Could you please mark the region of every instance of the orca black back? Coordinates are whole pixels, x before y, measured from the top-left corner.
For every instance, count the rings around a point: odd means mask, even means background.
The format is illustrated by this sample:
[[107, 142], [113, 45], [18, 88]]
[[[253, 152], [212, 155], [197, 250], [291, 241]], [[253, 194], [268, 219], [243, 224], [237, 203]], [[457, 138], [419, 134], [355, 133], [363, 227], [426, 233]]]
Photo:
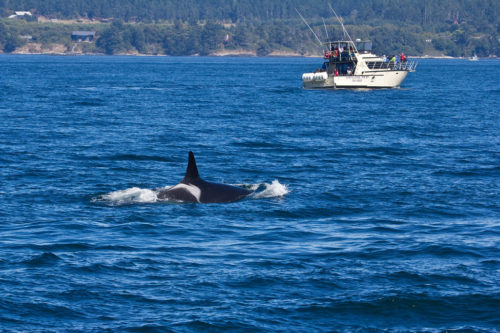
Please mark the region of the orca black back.
[[237, 201], [242, 199], [253, 193], [253, 192], [243, 188], [229, 185], [207, 182], [200, 177], [194, 155], [192, 151], [189, 152], [188, 164], [184, 178], [180, 183], [158, 194], [158, 199], [163, 199], [184, 202], [215, 203], [224, 203]]

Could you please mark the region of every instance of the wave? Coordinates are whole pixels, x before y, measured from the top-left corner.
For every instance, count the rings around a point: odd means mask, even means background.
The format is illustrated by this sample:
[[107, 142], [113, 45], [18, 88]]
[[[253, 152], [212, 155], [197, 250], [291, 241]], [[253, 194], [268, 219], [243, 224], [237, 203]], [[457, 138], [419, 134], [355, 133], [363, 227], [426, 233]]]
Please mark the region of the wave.
[[[125, 251], [134, 251], [137, 249], [135, 247], [120, 245], [95, 245], [91, 243], [68, 243], [38, 244], [15, 244], [7, 247], [7, 248], [16, 250], [29, 248], [28, 249], [39, 251], [43, 251], [45, 253], [41, 256], [45, 258], [50, 258], [54, 253], [52, 252], [62, 251], [79, 252], [95, 250]], [[0, 258], [0, 265], [2, 261]]]
[[151, 155], [131, 154], [118, 154], [110, 156], [109, 156], [102, 158], [105, 159], [120, 161], [124, 160], [141, 161], [153, 161], [168, 162], [172, 162], [172, 159], [167, 157]]
[[100, 100], [92, 100], [88, 99], [90, 100], [86, 100], [78, 101], [71, 104], [74, 106], [103, 106], [105, 105], [104, 101]]
[[[115, 191], [94, 197], [91, 201], [95, 203], [103, 203], [107, 205], [114, 206], [137, 204], [150, 204], [160, 202], [171, 202], [173, 201], [161, 200], [158, 198], [158, 194], [162, 191], [171, 187], [171, 185], [156, 189], [145, 189], [137, 187], [133, 187], [128, 189]], [[240, 184], [235, 186], [245, 187], [255, 192], [249, 196], [249, 199], [262, 199], [283, 197], [290, 192], [287, 186], [282, 184], [278, 180], [274, 180], [270, 183], [250, 184]]]
[[133, 187], [128, 189], [115, 191], [105, 194], [93, 199], [94, 202], [102, 202], [106, 203], [110, 205], [122, 205], [142, 203], [154, 203], [158, 201], [157, 192], [149, 189], [142, 189], [137, 187]]
[[105, 161], [109, 160], [114, 161], [151, 161], [168, 162], [172, 162], [173, 160], [167, 157], [154, 155], [130, 154], [125, 154], [103, 155], [97, 155], [77, 155], [75, 158], [86, 161], [87, 160]]
[[76, 89], [78, 89], [79, 90], [92, 91], [96, 91], [99, 89], [96, 87], [80, 87]]
[[50, 252], [44, 252], [43, 254], [37, 255], [29, 259], [24, 261], [24, 264], [26, 264], [30, 266], [39, 266], [52, 265], [56, 263], [56, 262], [60, 260], [60, 257]]
[[487, 166], [489, 167], [473, 168], [467, 168], [460, 170], [437, 170], [432, 174], [440, 176], [439, 175], [460, 177], [477, 176], [481, 177], [492, 176], [496, 176], [500, 175], [500, 166]]
[[[322, 299], [315, 299], [315, 302], [308, 304], [301, 304], [293, 310], [315, 320], [321, 320], [327, 316], [334, 318], [341, 316], [345, 318], [356, 314], [361, 320], [357, 323], [363, 326], [359, 331], [366, 331], [367, 325], [381, 326], [385, 327], [399, 320], [400, 331], [422, 331], [422, 327], [428, 326], [432, 327], [445, 322], [447, 327], [457, 327], [457, 332], [460, 327], [466, 327], [465, 332], [492, 332], [491, 327], [498, 327], [499, 322], [497, 309], [500, 304], [499, 295], [475, 294], [451, 295], [447, 296], [423, 294], [397, 294], [379, 297], [358, 299], [338, 300], [326, 298]], [[342, 320], [336, 325], [343, 326], [351, 322], [348, 317], [346, 321]], [[440, 327], [434, 331], [446, 331]]]
[[113, 89], [111, 90], [126, 91], [139, 91], [143, 90], [158, 91], [163, 91], [168, 90], [168, 88], [162, 87], [154, 87], [134, 86], [114, 86], [109, 88]]
[[[282, 184], [277, 180], [273, 180], [271, 184], [265, 183], [259, 185], [250, 189], [254, 190], [253, 198], [258, 199], [265, 198], [269, 198], [282, 197], [286, 195], [290, 192], [287, 186]], [[260, 188], [264, 188], [260, 192], [258, 191]]]
[[208, 331], [212, 332], [223, 331], [235, 331], [239, 332], [250, 331], [262, 331], [258, 327], [253, 325], [249, 323], [244, 322], [241, 318], [236, 318], [233, 320], [216, 321], [208, 320], [204, 320], [196, 319], [194, 320], [176, 323], [172, 326], [176, 329], [174, 330], [183, 331]]

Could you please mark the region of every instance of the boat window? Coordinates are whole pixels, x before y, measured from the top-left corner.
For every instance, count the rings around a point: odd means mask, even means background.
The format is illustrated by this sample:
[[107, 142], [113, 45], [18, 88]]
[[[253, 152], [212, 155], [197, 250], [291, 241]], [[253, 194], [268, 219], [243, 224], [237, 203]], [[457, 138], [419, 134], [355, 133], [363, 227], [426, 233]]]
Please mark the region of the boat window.
[[357, 48], [359, 52], [366, 53], [371, 52], [372, 48], [372, 42], [370, 41], [364, 41], [362, 42], [357, 42], [356, 44], [356, 48]]
[[375, 61], [371, 62], [367, 62], [367, 65], [369, 69], [386, 69], [390, 68], [390, 65], [392, 65], [388, 62], [378, 61]]

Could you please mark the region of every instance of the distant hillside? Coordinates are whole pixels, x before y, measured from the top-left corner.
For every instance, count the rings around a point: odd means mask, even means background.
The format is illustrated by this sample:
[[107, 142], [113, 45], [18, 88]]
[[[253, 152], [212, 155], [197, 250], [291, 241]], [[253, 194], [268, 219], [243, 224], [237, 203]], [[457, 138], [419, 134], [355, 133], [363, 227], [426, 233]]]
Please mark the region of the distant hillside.
[[[45, 45], [52, 43], [65, 44], [68, 49], [76, 50], [69, 37], [69, 31], [76, 30], [75, 26], [63, 26], [63, 20], [72, 20], [83, 28], [97, 31], [96, 40], [84, 48], [89, 52], [115, 53], [180, 54], [207, 54], [230, 50], [266, 55], [274, 51], [302, 54], [320, 52], [314, 43], [312, 35], [300, 20], [295, 9], [299, 10], [323, 39], [327, 36], [322, 22], [325, 18], [329, 37], [341, 37], [341, 32], [328, 7], [330, 2], [344, 19], [354, 38], [367, 38], [373, 40], [376, 51], [380, 53], [389, 53], [403, 50], [413, 55], [434, 54], [465, 56], [475, 53], [481, 56], [500, 55], [500, 1], [495, 0], [311, 0], [91, 0], [0, 0], [0, 47], [0, 51], [9, 52], [24, 44], [32, 42]], [[33, 17], [26, 17], [14, 22], [6, 17], [12, 15], [16, 11], [31, 11]], [[49, 22], [57, 20], [58, 26], [37, 22], [37, 17]], [[111, 27], [111, 21], [118, 22]], [[31, 40], [22, 40], [30, 36]]]
[[410, 24], [432, 25], [444, 23], [448, 21], [468, 21], [472, 26], [491, 25], [498, 25], [500, 13], [500, 1], [496, 0], [341, 0], [332, 1], [326, 0], [161, 0], [0, 0], [0, 9], [5, 13], [23, 10], [32, 10], [34, 14], [55, 18], [117, 18], [125, 21], [132, 20], [140, 21], [173, 20], [189, 21], [210, 20], [236, 22], [248, 20], [266, 21], [270, 20], [297, 19], [296, 8], [309, 18], [328, 17], [332, 16], [328, 9], [328, 4], [333, 4], [338, 13], [347, 18], [358, 23], [376, 20], [385, 20]]

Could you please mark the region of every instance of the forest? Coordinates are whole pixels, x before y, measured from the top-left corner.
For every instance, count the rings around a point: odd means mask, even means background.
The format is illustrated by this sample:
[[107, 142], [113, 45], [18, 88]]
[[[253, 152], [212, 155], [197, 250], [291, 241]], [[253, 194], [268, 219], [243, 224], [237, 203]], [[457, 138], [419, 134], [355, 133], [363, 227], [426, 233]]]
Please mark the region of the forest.
[[[55, 43], [64, 45], [68, 51], [75, 50], [70, 31], [79, 30], [96, 30], [96, 40], [79, 46], [83, 53], [99, 53], [112, 54], [133, 53], [177, 55], [208, 55], [221, 50], [244, 50], [264, 56], [276, 51], [305, 55], [320, 54], [321, 50], [307, 26], [301, 21], [297, 11], [301, 13], [321, 39], [342, 38], [342, 32], [329, 7], [330, 3], [342, 18], [352, 37], [373, 40], [376, 53], [388, 53], [402, 51], [412, 55], [431, 55], [468, 56], [474, 53], [482, 57], [499, 55], [500, 21], [500, 0], [339, 0], [335, 1], [317, 0], [302, 1], [292, 0], [131, 0], [0, 0], [0, 51], [11, 52], [28, 43], [37, 43], [45, 47]], [[6, 18], [16, 11], [29, 11], [34, 15], [13, 19]]]

